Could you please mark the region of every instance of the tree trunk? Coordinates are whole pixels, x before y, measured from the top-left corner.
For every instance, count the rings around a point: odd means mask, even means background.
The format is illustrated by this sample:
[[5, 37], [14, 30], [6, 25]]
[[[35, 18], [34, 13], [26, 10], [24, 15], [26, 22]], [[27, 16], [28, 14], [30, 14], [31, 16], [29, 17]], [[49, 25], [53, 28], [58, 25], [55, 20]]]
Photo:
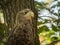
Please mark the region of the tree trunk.
[[[34, 19], [32, 19], [33, 22], [32, 22], [33, 28], [31, 27], [31, 29], [33, 29], [31, 34], [33, 34], [33, 39], [35, 40], [33, 41], [34, 42], [29, 44], [29, 45], [38, 45], [38, 35], [37, 35], [37, 13], [35, 9], [35, 6], [34, 6], [34, 0], [2, 0], [0, 1], [0, 4], [3, 10], [4, 10], [5, 23], [7, 27], [7, 31], [8, 33], [7, 33], [8, 35], [11, 34], [11, 32], [12, 32], [13, 28], [15, 25], [16, 16], [19, 11], [23, 10], [23, 9], [27, 9], [28, 8], [28, 9], [31, 9], [34, 12], [35, 16]], [[15, 45], [21, 45], [21, 44], [15, 44]], [[12, 43], [12, 41], [10, 41], [10, 43]], [[9, 41], [7, 43], [9, 43]], [[13, 44], [10, 44], [13, 45]], [[19, 36], [19, 37], [21, 37]], [[9, 36], [8, 36], [9, 37]], [[8, 39], [9, 40], [9, 39]], [[14, 41], [13, 41], [14, 42]], [[28, 41], [29, 42], [29, 41]], [[32, 41], [31, 41], [32, 42]], [[9, 44], [8, 45], [9, 45]]]

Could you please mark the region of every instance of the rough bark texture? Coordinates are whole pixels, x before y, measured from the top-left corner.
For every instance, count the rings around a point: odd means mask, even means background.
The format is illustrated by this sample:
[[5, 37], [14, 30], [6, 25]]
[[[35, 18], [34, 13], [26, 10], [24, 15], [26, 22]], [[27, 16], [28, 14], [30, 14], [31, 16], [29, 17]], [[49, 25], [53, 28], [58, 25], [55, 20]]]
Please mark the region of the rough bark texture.
[[[34, 7], [34, 0], [0, 0], [0, 5], [1, 5], [1, 7], [4, 10], [5, 23], [7, 27], [7, 32], [8, 32], [8, 35], [11, 34], [12, 29], [12, 31], [14, 26], [15, 26], [16, 15], [20, 11], [24, 9], [27, 9], [28, 8], [28, 9], [31, 9], [34, 12], [35, 16], [34, 19], [32, 19], [33, 22], [32, 22], [33, 28], [30, 26], [32, 30], [31, 34], [33, 34], [33, 39], [34, 39], [34, 42], [32, 43], [27, 44], [27, 45], [39, 45], [37, 43], [38, 42], [38, 37], [37, 37], [37, 24], [36, 23], [37, 22], [37, 12], [35, 11], [35, 7]], [[19, 45], [19, 43], [16, 44], [16, 45]], [[26, 39], [23, 39], [23, 40], [26, 40]], [[23, 44], [23, 45], [26, 45], [26, 44]], [[30, 30], [30, 28], [28, 30]], [[18, 31], [19, 29], [17, 29]], [[22, 45], [21, 43], [20, 45]], [[18, 26], [16, 27], [17, 28]], [[14, 42], [14, 41], [11, 41]], [[13, 45], [13, 44], [10, 44]], [[32, 42], [32, 40], [31, 41]], [[28, 22], [27, 23], [28, 23]], [[30, 22], [29, 22], [30, 23]], [[26, 26], [27, 26], [27, 25]], [[15, 29], [16, 30], [16, 29]], [[9, 37], [9, 36], [8, 36]], [[20, 36], [19, 36], [20, 37]], [[32, 39], [32, 38], [31, 38]], [[19, 42], [19, 41], [18, 41]], [[22, 42], [22, 41], [21, 42]], [[28, 41], [29, 42], [29, 41]], [[7, 42], [8, 43], [8, 42]], [[34, 43], [34, 44], [33, 44]]]

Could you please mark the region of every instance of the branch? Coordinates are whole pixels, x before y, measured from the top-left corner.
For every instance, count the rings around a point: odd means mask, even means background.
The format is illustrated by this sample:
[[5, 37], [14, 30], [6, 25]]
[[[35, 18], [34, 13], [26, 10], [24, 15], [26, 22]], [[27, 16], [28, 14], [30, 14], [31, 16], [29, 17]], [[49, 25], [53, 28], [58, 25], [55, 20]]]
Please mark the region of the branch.
[[60, 41], [60, 40], [55, 40], [57, 41], [54, 41], [49, 44], [46, 45], [54, 45], [58, 42]]

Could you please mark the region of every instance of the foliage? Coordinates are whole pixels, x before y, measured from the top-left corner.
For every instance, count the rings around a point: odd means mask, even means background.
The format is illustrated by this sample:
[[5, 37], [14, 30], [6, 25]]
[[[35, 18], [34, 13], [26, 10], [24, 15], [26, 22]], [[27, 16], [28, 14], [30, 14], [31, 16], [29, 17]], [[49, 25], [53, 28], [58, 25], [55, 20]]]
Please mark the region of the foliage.
[[5, 37], [4, 39], [5, 35], [5, 26], [6, 28], [5, 24], [0, 23], [0, 45], [4, 44], [5, 42]]
[[[41, 20], [37, 22], [37, 27], [39, 27], [38, 29], [38, 33], [40, 35], [42, 34], [43, 35], [43, 33], [46, 39], [45, 41], [47, 40], [48, 43], [50, 39], [50, 44], [52, 41], [55, 41], [55, 40], [60, 40], [59, 37], [60, 37], [60, 1], [57, 0], [54, 0], [52, 3], [53, 5], [49, 7], [46, 6], [50, 4], [44, 2], [39, 2], [37, 1], [35, 2], [36, 8], [38, 10], [38, 12], [40, 12], [39, 15], [38, 15], [39, 17], [38, 17], [38, 20]], [[41, 15], [41, 12], [42, 10], [44, 11], [44, 10], [47, 10], [49, 12], [48, 14], [40, 16]], [[47, 23], [50, 23], [51, 26], [50, 26], [51, 29], [49, 29], [49, 26], [46, 25]], [[43, 19], [45, 17], [49, 19]], [[51, 16], [49, 16], [49, 13]], [[57, 2], [56, 4], [55, 2]], [[54, 5], [53, 3], [55, 3]], [[57, 11], [56, 13], [55, 11]], [[46, 15], [48, 15], [47, 17]], [[43, 25], [42, 27], [41, 25]], [[45, 34], [48, 33], [48, 34]], [[43, 10], [43, 9], [45, 9]], [[53, 16], [53, 15], [55, 15]], [[54, 16], [56, 16], [54, 17]], [[56, 10], [55, 10], [56, 9]], [[49, 25], [49, 24], [48, 24]], [[39, 27], [40, 26], [40, 27]], [[51, 32], [52, 31], [52, 32]]]
[[0, 10], [0, 45], [4, 45], [5, 43], [6, 37], [5, 39], [5, 34], [6, 28], [5, 30], [6, 26], [4, 23], [4, 18], [3, 20], [4, 16], [3, 18], [3, 12], [1, 8]]

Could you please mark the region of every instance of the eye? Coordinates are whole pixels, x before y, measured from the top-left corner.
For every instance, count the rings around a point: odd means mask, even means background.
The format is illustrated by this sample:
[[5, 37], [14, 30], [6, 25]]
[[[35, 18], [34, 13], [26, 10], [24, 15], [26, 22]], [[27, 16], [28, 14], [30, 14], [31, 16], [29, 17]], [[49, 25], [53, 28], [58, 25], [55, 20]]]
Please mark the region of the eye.
[[27, 14], [27, 11], [24, 13]]

